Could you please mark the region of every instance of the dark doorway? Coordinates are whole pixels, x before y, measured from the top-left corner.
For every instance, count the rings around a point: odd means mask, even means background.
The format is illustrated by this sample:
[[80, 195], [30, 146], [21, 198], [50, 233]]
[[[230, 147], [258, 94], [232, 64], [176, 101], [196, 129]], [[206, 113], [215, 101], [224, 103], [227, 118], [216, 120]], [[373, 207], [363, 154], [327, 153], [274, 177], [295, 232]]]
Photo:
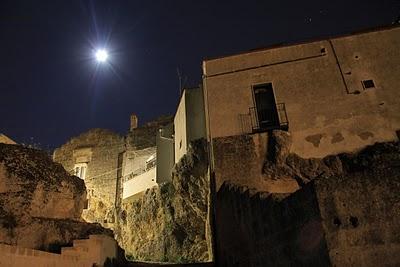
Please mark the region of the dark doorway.
[[256, 112], [258, 124], [260, 130], [279, 128], [279, 119], [273, 91], [272, 82], [267, 84], [259, 85], [253, 87], [254, 91], [254, 95], [256, 108]]

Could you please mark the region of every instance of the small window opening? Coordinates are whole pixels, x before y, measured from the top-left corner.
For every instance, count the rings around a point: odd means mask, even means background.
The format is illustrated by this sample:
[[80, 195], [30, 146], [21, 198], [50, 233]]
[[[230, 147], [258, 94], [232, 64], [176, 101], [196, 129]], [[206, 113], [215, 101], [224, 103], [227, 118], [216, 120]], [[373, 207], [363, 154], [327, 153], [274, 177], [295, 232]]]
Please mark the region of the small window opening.
[[326, 53], [326, 49], [325, 48], [321, 48], [320, 52], [323, 54], [325, 54]]
[[340, 227], [342, 223], [341, 222], [339, 218], [335, 217], [333, 221], [333, 224], [337, 226], [338, 227]]
[[88, 203], [89, 203], [88, 199], [87, 198], [84, 202], [84, 206], [83, 209], [88, 209], [89, 207]]
[[182, 145], [182, 139], [179, 144], [179, 148], [181, 149]]
[[76, 165], [75, 163], [74, 170], [74, 175], [80, 177], [78, 178], [84, 179], [86, 178], [87, 170], [87, 163], [77, 163]]
[[376, 88], [375, 87], [375, 85], [373, 80], [363, 80], [362, 82], [364, 89]]
[[353, 216], [352, 215], [349, 219], [350, 222], [353, 227], [356, 228], [359, 224], [358, 218]]

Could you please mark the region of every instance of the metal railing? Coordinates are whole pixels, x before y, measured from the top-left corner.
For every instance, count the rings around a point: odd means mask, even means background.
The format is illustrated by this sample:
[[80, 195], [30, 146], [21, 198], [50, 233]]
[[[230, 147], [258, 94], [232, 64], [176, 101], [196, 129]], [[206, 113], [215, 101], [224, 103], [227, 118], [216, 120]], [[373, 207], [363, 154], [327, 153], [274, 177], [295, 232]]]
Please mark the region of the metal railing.
[[124, 176], [123, 177], [123, 182], [126, 182], [149, 171], [156, 167], [155, 163], [154, 165], [147, 167], [143, 167], [139, 168], [128, 174]]
[[289, 124], [286, 111], [285, 104], [283, 103], [279, 103], [273, 108], [259, 110], [255, 107], [249, 107], [249, 113], [245, 114], [239, 114], [239, 118], [241, 125], [243, 133], [253, 132], [251, 133], [275, 129], [288, 130]]

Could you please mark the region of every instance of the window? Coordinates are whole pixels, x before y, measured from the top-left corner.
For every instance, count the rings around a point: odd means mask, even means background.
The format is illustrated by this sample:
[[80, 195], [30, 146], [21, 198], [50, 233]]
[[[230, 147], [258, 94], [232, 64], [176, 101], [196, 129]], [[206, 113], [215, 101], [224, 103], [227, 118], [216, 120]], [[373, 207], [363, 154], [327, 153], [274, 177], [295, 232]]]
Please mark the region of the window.
[[146, 171], [156, 166], [156, 154], [154, 154], [150, 156], [146, 161], [146, 168], [145, 166]]
[[89, 208], [89, 201], [87, 198], [84, 202], [84, 206], [83, 209], [85, 209], [85, 210]]
[[268, 83], [266, 84], [258, 85], [253, 87], [254, 96], [255, 102], [256, 116], [258, 123], [258, 127], [260, 130], [277, 128], [279, 125], [279, 121], [277, 109], [273, 90], [272, 83]]
[[373, 80], [364, 80], [362, 81], [363, 87], [364, 89], [375, 88], [375, 85]]
[[76, 165], [75, 163], [74, 170], [74, 175], [77, 176], [82, 179], [85, 179], [87, 171], [87, 163], [77, 163]]

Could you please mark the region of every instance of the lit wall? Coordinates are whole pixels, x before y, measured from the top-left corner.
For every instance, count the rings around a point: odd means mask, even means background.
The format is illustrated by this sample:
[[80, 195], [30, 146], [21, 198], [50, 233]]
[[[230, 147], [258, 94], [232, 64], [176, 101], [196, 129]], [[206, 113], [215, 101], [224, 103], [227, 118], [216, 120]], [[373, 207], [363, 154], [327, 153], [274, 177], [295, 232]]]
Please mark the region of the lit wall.
[[187, 140], [186, 107], [186, 95], [187, 94], [183, 93], [175, 115], [174, 122], [174, 127], [175, 131], [174, 135], [175, 157], [175, 163], [177, 163], [182, 156], [186, 153], [187, 149]]
[[147, 189], [157, 185], [156, 180], [156, 168], [154, 167], [148, 171], [143, 173], [140, 175], [136, 176], [129, 180], [123, 183], [123, 199], [126, 199], [140, 193], [145, 191]]
[[[397, 139], [395, 132], [400, 129], [400, 48], [400, 26], [386, 29], [331, 39], [256, 51], [205, 61], [203, 65], [207, 123], [209, 139], [245, 134], [250, 132], [240, 122], [240, 115], [249, 113], [249, 108], [255, 106], [253, 98], [253, 85], [272, 83], [277, 103], [285, 103], [289, 125], [293, 140], [292, 151], [304, 157], [322, 157], [329, 154], [353, 151], [376, 142], [393, 140]], [[364, 89], [362, 80], [374, 80], [375, 88]]]
[[201, 138], [205, 138], [206, 134], [205, 125], [204, 104], [203, 97], [203, 92], [201, 88], [193, 88], [189, 89], [186, 89], [183, 91], [181, 99], [176, 113], [174, 121], [175, 137], [175, 162], [176, 164], [187, 151], [189, 143], [194, 140]]

